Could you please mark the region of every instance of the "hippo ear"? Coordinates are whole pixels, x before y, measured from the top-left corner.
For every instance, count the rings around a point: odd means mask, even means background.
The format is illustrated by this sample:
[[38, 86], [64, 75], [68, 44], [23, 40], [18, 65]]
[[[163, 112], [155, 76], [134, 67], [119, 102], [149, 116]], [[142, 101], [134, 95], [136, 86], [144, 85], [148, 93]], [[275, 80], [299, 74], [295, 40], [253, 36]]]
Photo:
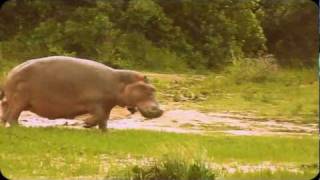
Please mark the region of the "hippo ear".
[[149, 78], [148, 80], [147, 76], [144, 76], [144, 81], [145, 83], [149, 83]]

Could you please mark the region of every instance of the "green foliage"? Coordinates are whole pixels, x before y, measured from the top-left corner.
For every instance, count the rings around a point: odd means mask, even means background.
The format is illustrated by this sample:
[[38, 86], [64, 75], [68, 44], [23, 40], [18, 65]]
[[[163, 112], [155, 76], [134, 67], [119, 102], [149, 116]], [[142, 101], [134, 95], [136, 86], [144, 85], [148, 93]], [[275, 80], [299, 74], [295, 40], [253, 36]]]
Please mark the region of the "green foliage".
[[295, 1], [262, 0], [260, 3], [260, 11], [263, 15], [260, 16], [261, 25], [264, 30], [267, 40], [266, 44], [270, 53], [274, 54], [278, 61], [278, 63], [284, 66], [315, 66], [318, 55], [318, 40], [319, 42], [317, 27], [317, 22], [318, 16], [316, 3], [307, 0]]
[[247, 173], [237, 172], [230, 175], [229, 177], [223, 179], [228, 180], [235, 180], [233, 179], [242, 180], [271, 180], [269, 179], [276, 180], [297, 180], [312, 179], [315, 177], [316, 177], [317, 172], [313, 169], [306, 169], [301, 172], [294, 172], [287, 170], [281, 170], [274, 172], [270, 170], [264, 170], [256, 172], [251, 172]]
[[[251, 10], [252, 3], [245, 1], [216, 1], [211, 3], [208, 1], [176, 1], [169, 3], [161, 0], [157, 2], [164, 8], [164, 10], [170, 18], [174, 19], [175, 24], [181, 27], [181, 31], [186, 39], [193, 47], [193, 51], [201, 55], [204, 60], [203, 63], [209, 68], [227, 64], [233, 56], [239, 57], [243, 56], [257, 55], [258, 50], [263, 51], [265, 39], [261, 28], [255, 14]], [[239, 10], [244, 12], [239, 14]]]
[[[284, 66], [289, 65], [315, 65], [314, 59], [317, 55], [317, 43], [316, 20], [309, 21], [309, 17], [315, 19], [317, 15], [313, 4], [305, 1], [289, 2], [263, 0], [245, 1], [232, 0], [224, 1], [191, 1], [137, 0], [123, 1], [81, 0], [77, 1], [71, 0], [67, 2], [60, 0], [50, 2], [21, 0], [6, 2], [1, 10], [0, 23], [0, 37], [3, 60], [16, 60], [20, 62], [33, 58], [54, 55], [63, 55], [74, 56], [96, 60], [115, 67], [167, 71], [180, 71], [212, 69], [223, 68], [237, 58], [258, 58], [265, 53], [272, 53], [277, 58], [277, 62]], [[302, 21], [309, 23], [301, 27]]]
[[238, 84], [251, 82], [256, 83], [262, 83], [268, 80], [272, 80], [272, 79], [277, 70], [277, 66], [272, 58], [260, 58], [258, 59], [234, 59], [231, 66], [227, 67], [226, 70], [227, 77], [235, 83]]
[[[14, 59], [25, 60], [29, 58], [53, 55], [64, 55], [96, 58], [99, 54], [99, 50], [96, 46], [97, 44], [101, 44], [106, 38], [109, 29], [111, 29], [112, 25], [107, 16], [97, 10], [97, 8], [90, 8], [79, 7], [72, 10], [72, 14], [69, 14], [67, 19], [59, 20], [60, 17], [55, 16], [49, 17], [44, 21], [40, 21], [38, 25], [32, 29], [20, 33], [15, 36], [13, 41], [5, 41], [3, 54]], [[18, 49], [26, 49], [21, 53], [16, 53]], [[85, 24], [79, 23], [79, 22], [87, 23]], [[45, 12], [43, 12], [45, 16]]]
[[[8, 61], [8, 60], [6, 61], [0, 58], [0, 86], [1, 88], [1, 83], [2, 85], [4, 79], [9, 71], [11, 69], [18, 63], [13, 61]], [[0, 45], [1, 47], [1, 42]]]
[[132, 169], [132, 176], [127, 179], [140, 180], [164, 180], [162, 179], [171, 180], [214, 180], [215, 176], [213, 172], [208, 168], [204, 162], [199, 161], [189, 162], [184, 159], [179, 159], [176, 157], [169, 156], [158, 162], [156, 162], [152, 165], [143, 167], [144, 166], [134, 166]]
[[[129, 33], [125, 34], [120, 34], [117, 38], [112, 40], [114, 42], [108, 42], [104, 44], [103, 56], [114, 57], [113, 61], [107, 60], [98, 60], [106, 64], [112, 64], [124, 68], [133, 68], [141, 70], [146, 69], [153, 70], [176, 71], [181, 71], [186, 69], [186, 65], [182, 58], [167, 49], [154, 46], [151, 41], [147, 39], [142, 35], [138, 33]], [[139, 46], [136, 45], [139, 44]]]

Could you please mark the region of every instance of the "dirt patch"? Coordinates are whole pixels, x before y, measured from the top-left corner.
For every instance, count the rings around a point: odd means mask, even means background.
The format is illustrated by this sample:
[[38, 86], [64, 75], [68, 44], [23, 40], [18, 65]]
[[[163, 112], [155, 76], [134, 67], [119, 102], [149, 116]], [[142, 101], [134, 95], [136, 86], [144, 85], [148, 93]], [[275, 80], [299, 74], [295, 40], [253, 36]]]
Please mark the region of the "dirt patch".
[[[166, 110], [164, 114], [159, 118], [147, 120], [138, 113], [131, 115], [126, 109], [120, 108], [114, 108], [111, 114], [111, 118], [108, 122], [108, 128], [117, 129], [141, 129], [157, 131], [163, 131], [181, 133], [197, 133], [204, 134], [202, 133], [221, 132], [234, 135], [274, 135], [315, 134], [318, 128], [317, 124], [299, 124], [287, 122], [283, 122], [271, 119], [266, 121], [256, 120], [253, 118], [248, 118], [238, 115], [223, 113], [204, 113], [194, 110], [184, 110], [180, 109], [170, 110]], [[19, 119], [20, 123], [24, 126], [31, 127], [44, 127], [57, 126], [77, 128], [82, 128], [83, 124], [83, 119], [89, 115], [78, 116], [76, 120], [64, 119], [49, 120], [49, 119], [40, 117], [33, 113], [27, 111], [22, 113]]]

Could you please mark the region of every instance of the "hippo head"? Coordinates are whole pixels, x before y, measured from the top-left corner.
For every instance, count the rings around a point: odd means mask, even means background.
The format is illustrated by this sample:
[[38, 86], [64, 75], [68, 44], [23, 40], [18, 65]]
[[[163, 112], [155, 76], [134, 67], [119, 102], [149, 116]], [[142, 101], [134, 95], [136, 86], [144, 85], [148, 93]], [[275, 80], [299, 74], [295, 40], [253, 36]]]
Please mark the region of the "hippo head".
[[163, 112], [164, 111], [160, 109], [158, 104], [154, 97], [155, 95], [155, 88], [150, 84], [145, 81], [138, 81], [128, 85], [125, 89], [124, 95], [127, 107], [132, 113], [136, 106], [138, 110], [144, 117], [149, 118], [156, 118], [161, 116]]

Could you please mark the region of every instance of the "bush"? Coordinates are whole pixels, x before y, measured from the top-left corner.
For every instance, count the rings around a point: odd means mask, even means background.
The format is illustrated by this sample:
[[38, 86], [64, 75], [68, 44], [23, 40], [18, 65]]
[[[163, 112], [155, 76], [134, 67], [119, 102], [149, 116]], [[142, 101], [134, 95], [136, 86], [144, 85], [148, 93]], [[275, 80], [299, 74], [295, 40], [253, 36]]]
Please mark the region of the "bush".
[[1, 58], [0, 61], [0, 88], [3, 80], [6, 76], [10, 69], [11, 69], [18, 63], [14, 61], [3, 61]]
[[187, 66], [184, 59], [180, 58], [176, 53], [171, 51], [167, 48], [162, 48], [154, 46], [151, 41], [147, 39], [142, 35], [138, 33], [128, 33], [126, 34], [120, 34], [115, 38], [111, 38], [108, 42], [104, 44], [103, 48], [103, 52], [99, 61], [105, 64], [112, 64], [119, 67], [124, 68], [131, 68], [139, 70], [148, 70], [169, 71], [173, 72], [186, 70]]
[[265, 57], [264, 58], [254, 59], [234, 59], [231, 66], [227, 67], [226, 70], [228, 78], [234, 81], [236, 84], [240, 84], [250, 82], [257, 83], [261, 83], [265, 82], [269, 80], [272, 80], [277, 69], [274, 59]]
[[147, 167], [142, 167], [136, 166], [132, 168], [132, 174], [131, 179], [136, 180], [164, 180], [162, 179], [171, 180], [213, 180], [215, 179], [215, 175], [206, 167], [204, 163], [195, 161], [197, 162], [187, 163], [186, 161], [179, 159], [171, 159], [167, 158], [162, 161], [158, 162], [157, 161], [154, 165]]
[[[110, 179], [118, 179], [117, 178], [121, 179], [140, 180], [215, 180], [215, 175], [212, 170], [208, 168], [206, 164], [201, 160], [188, 160], [178, 155], [171, 155], [169, 156], [165, 156], [160, 160], [153, 162], [148, 165], [144, 165], [140, 166], [137, 165], [120, 174], [125, 174], [124, 177], [119, 177], [119, 173], [115, 175], [116, 176]], [[107, 180], [111, 177], [106, 177]]]

